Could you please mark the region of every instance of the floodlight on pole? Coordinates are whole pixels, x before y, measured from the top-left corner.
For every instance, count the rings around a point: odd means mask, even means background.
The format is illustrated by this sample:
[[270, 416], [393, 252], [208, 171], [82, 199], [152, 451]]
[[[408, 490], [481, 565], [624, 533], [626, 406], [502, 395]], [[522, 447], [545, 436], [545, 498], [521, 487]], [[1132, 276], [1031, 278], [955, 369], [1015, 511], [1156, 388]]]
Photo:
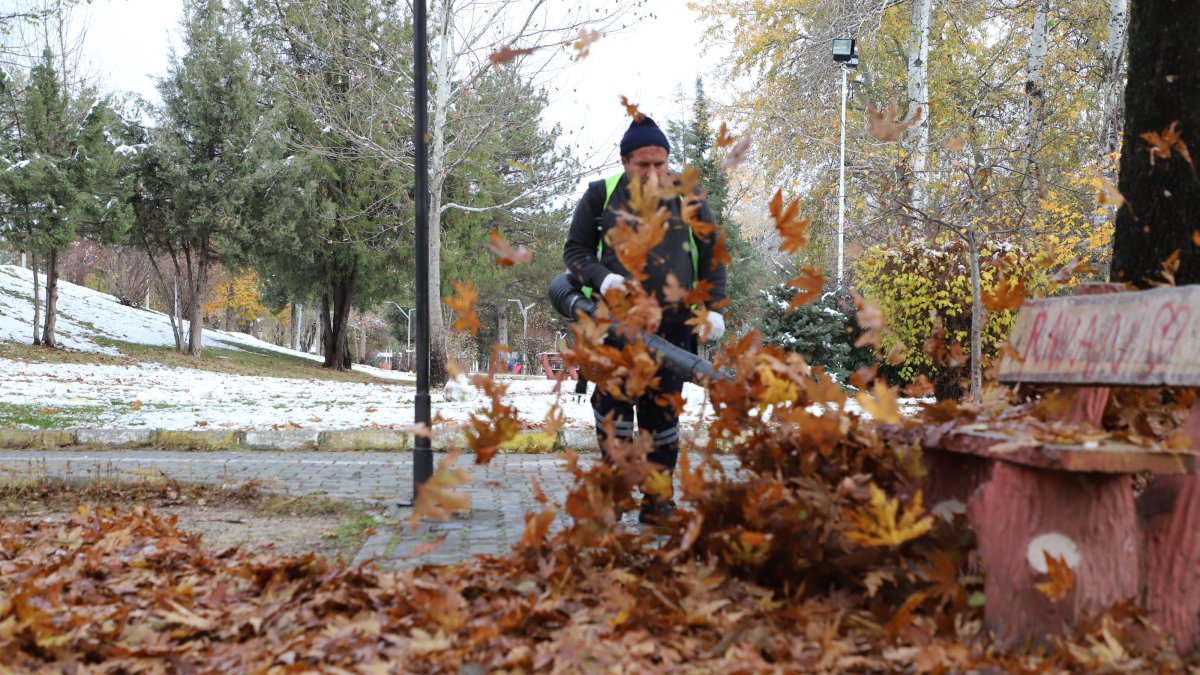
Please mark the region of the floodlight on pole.
[[512, 302], [517, 304], [523, 319], [523, 328], [521, 349], [523, 361], [527, 359], [528, 352], [527, 347], [527, 333], [528, 313], [537, 303], [532, 303], [528, 305], [524, 305], [520, 299], [514, 299], [510, 298], [507, 302]]
[[855, 39], [849, 38], [838, 38], [833, 40], [832, 55], [841, 72], [841, 108], [838, 213], [837, 281], [839, 288], [843, 285], [845, 216], [845, 157], [846, 135], [847, 77], [849, 70], [858, 67], [858, 58]]

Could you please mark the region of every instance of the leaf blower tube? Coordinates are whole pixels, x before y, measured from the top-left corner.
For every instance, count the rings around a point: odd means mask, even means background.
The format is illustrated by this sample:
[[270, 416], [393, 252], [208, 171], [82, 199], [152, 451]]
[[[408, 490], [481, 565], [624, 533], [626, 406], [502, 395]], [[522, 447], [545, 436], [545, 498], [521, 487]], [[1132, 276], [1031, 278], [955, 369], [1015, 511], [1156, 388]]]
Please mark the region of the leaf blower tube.
[[[658, 355], [663, 366], [669, 371], [687, 381], [696, 382], [715, 379], [732, 380], [729, 374], [715, 369], [709, 361], [669, 342], [660, 336], [640, 331], [636, 335], [652, 352]], [[597, 303], [585, 296], [578, 281], [569, 273], [563, 273], [553, 279], [549, 287], [549, 296], [552, 305], [559, 314], [571, 321], [576, 320], [578, 311], [593, 317]], [[608, 339], [610, 343], [619, 346], [624, 342], [619, 326], [615, 323], [609, 328]]]

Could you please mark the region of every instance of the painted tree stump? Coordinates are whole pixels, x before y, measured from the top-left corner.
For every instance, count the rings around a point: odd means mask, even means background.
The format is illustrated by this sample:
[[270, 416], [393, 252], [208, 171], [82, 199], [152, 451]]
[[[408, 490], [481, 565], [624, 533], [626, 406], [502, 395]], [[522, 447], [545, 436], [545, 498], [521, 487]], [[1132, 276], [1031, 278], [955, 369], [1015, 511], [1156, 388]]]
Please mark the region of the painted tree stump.
[[1172, 636], [1181, 652], [1186, 653], [1200, 647], [1200, 585], [1196, 582], [1200, 573], [1200, 476], [1166, 476], [1156, 478], [1138, 498], [1137, 507], [1143, 522], [1143, 603], [1153, 623]]
[[[1120, 601], [1137, 597], [1139, 588], [1139, 539], [1136, 514], [1129, 475], [1050, 471], [999, 461], [977, 497], [969, 505], [968, 516], [978, 536], [981, 557], [985, 567], [985, 623], [1002, 647], [1012, 647], [1028, 641], [1040, 642], [1069, 630], [1082, 615], [1101, 611]], [[1044, 551], [1065, 561], [1074, 573], [1074, 588], [1056, 602], [1034, 586], [1048, 580]]]

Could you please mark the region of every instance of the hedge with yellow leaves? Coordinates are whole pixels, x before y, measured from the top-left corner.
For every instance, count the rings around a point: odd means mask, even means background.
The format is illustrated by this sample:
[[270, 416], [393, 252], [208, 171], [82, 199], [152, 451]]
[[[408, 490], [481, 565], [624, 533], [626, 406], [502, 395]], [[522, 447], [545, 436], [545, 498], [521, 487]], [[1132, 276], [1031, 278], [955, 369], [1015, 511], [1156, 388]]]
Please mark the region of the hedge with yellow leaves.
[[[960, 239], [947, 237], [931, 244], [926, 242], [893, 242], [869, 248], [854, 263], [856, 289], [879, 306], [891, 331], [883, 338], [882, 353], [889, 353], [897, 341], [904, 345], [905, 357], [891, 373], [906, 383], [919, 375], [925, 375], [934, 385], [940, 399], [960, 395], [960, 383], [969, 373], [969, 346], [972, 302], [970, 268], [967, 245]], [[1044, 254], [1031, 255], [1018, 244], [1000, 242], [982, 245], [980, 251], [981, 279], [984, 295], [995, 292], [1000, 271], [1010, 283], [1024, 282], [1030, 295], [1039, 295], [1047, 287]], [[985, 310], [986, 321], [982, 333], [984, 368], [990, 364], [996, 353], [998, 344], [1007, 339], [1015, 320], [1015, 312], [1007, 310], [991, 312]], [[945, 340], [947, 348], [958, 342], [965, 357], [959, 362], [936, 363], [924, 345], [935, 333], [939, 317], [946, 331]]]

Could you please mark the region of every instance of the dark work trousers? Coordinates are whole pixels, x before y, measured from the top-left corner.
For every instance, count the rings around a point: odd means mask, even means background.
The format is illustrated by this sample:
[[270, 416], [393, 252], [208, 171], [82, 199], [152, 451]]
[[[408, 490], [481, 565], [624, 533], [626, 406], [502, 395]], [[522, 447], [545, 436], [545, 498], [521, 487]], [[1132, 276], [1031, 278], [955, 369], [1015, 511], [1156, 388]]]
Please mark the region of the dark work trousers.
[[[658, 387], [639, 397], [635, 403], [619, 400], [606, 393], [601, 385], [595, 388], [592, 399], [598, 442], [603, 454], [607, 454], [606, 445], [607, 436], [604, 426], [604, 420], [611, 412], [616, 437], [626, 441], [632, 440], [634, 433], [634, 411], [636, 407], [638, 433], [651, 435], [653, 448], [648, 456], [649, 461], [673, 471], [677, 462], [680, 442], [678, 414], [672, 404], [661, 405], [655, 401], [667, 393], [682, 393], [684, 380], [661, 367], [656, 375], [660, 378]], [[694, 337], [691, 327], [685, 324], [663, 324], [656, 333], [673, 344], [694, 352]]]

